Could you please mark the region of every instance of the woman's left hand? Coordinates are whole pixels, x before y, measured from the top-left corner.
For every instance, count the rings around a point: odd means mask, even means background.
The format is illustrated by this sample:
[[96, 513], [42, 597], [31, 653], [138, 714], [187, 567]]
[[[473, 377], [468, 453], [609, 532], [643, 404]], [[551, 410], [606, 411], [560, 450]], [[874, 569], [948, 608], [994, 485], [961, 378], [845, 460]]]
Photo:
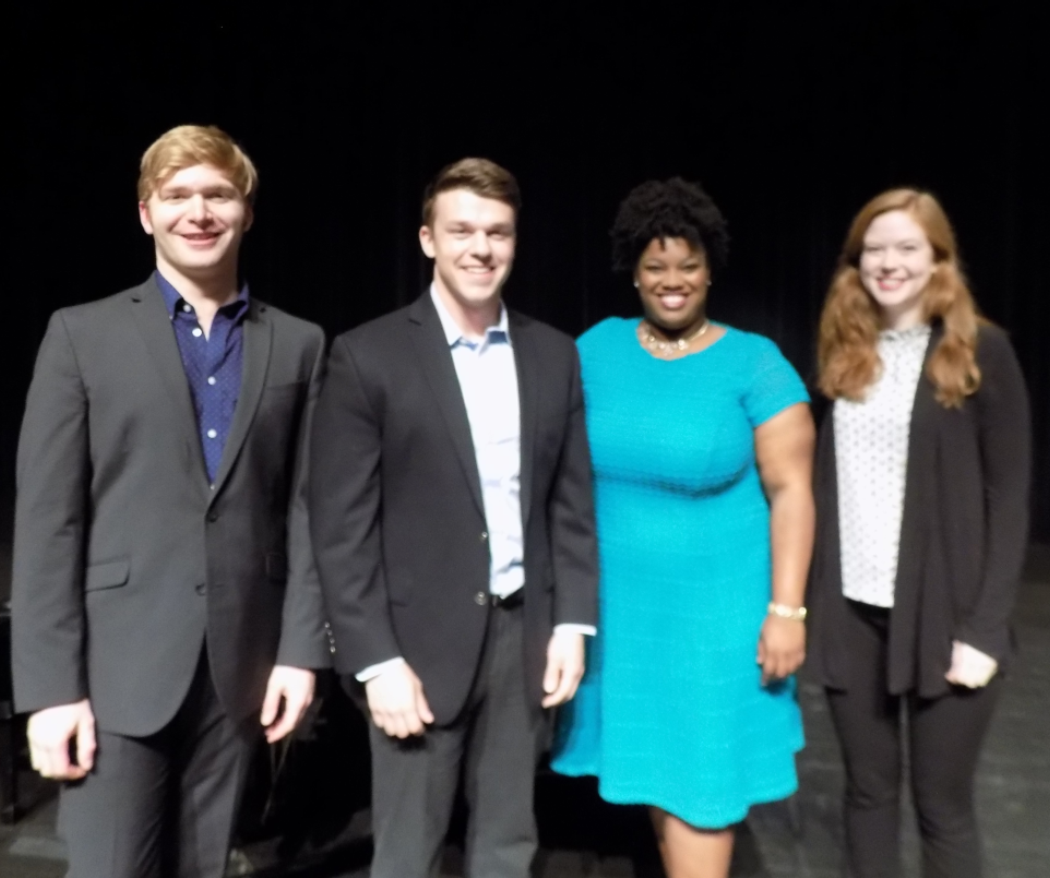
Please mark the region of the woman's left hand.
[[950, 668], [946, 675], [946, 679], [952, 684], [972, 688], [980, 688], [986, 686], [998, 669], [998, 664], [995, 659], [969, 645], [959, 641], [953, 641], [952, 659]]
[[800, 667], [805, 658], [806, 638], [806, 630], [803, 622], [784, 618], [771, 614], [765, 618], [761, 631], [756, 660], [762, 668], [762, 685], [788, 677]]

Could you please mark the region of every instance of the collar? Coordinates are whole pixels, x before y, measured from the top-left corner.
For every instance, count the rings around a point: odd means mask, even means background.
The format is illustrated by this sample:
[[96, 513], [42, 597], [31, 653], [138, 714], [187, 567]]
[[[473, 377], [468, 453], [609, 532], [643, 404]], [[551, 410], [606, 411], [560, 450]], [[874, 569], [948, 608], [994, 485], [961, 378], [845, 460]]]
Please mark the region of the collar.
[[[170, 319], [174, 319], [176, 308], [184, 299], [177, 289], [157, 270], [155, 276], [165, 303], [166, 309]], [[247, 311], [249, 300], [249, 289], [247, 283], [244, 283], [234, 300], [223, 306], [220, 310], [229, 309], [226, 313], [232, 316], [239, 316]]]
[[450, 348], [463, 344], [471, 347], [486, 346], [491, 343], [502, 342], [510, 344], [509, 324], [508, 313], [505, 305], [501, 302], [499, 318], [497, 324], [486, 329], [484, 338], [480, 342], [466, 338], [439, 296], [432, 282], [429, 292], [443, 329], [446, 340]]
[[931, 335], [931, 326], [927, 323], [921, 323], [904, 330], [899, 330], [887, 329], [879, 331], [879, 339], [890, 343], [903, 342], [918, 342], [919, 340], [926, 341]]

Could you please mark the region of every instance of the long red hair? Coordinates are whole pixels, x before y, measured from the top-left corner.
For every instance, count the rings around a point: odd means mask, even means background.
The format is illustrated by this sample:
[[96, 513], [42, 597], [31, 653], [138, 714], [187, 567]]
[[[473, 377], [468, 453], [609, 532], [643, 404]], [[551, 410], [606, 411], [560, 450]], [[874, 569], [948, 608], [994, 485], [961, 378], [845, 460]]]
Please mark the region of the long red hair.
[[925, 374], [936, 387], [935, 396], [944, 407], [960, 407], [966, 397], [976, 392], [982, 379], [975, 358], [979, 314], [959, 263], [955, 235], [945, 212], [934, 196], [927, 192], [906, 188], [885, 191], [868, 202], [854, 218], [842, 249], [821, 316], [818, 352], [820, 390], [830, 398], [862, 399], [866, 389], [877, 379], [881, 364], [876, 348], [880, 324], [879, 307], [862, 285], [858, 268], [865, 235], [872, 221], [881, 214], [902, 209], [923, 229], [933, 249], [936, 268], [923, 292], [924, 319], [931, 323], [941, 321], [944, 335], [929, 358]]

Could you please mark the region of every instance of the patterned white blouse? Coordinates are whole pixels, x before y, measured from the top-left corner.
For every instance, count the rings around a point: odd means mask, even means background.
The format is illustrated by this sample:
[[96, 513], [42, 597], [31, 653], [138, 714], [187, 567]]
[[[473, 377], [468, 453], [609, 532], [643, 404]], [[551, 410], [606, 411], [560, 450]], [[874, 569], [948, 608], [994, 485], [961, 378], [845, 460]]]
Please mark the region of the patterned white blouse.
[[843, 594], [849, 599], [881, 607], [893, 607], [900, 540], [911, 418], [916, 393], [930, 336], [930, 327], [925, 324], [905, 330], [881, 331], [876, 347], [883, 367], [861, 402], [839, 398], [833, 407]]

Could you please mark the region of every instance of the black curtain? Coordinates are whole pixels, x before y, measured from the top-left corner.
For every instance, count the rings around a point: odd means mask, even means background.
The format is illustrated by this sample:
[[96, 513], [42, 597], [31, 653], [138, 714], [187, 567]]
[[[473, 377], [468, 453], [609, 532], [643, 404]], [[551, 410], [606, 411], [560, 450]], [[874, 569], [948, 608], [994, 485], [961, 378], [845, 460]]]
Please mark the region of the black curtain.
[[20, 7], [7, 30], [8, 135], [17, 147], [5, 187], [10, 246], [4, 265], [8, 389], [2, 438], [4, 496], [11, 498], [15, 436], [36, 348], [53, 309], [115, 292], [144, 278], [153, 264], [151, 247], [138, 225], [134, 191], [139, 155], [152, 139], [175, 123], [218, 123], [239, 139], [259, 165], [263, 181], [244, 260], [254, 294], [337, 332], [411, 300], [427, 281], [416, 241], [421, 188], [441, 165], [465, 155], [487, 155], [515, 171], [524, 193], [518, 261], [507, 292], [512, 304], [573, 334], [609, 315], [637, 312], [630, 284], [610, 274], [607, 229], [618, 200], [638, 181], [677, 174], [703, 182], [729, 218], [733, 242], [729, 269], [714, 279], [712, 317], [771, 336], [805, 376], [812, 378], [815, 326], [836, 254], [851, 216], [871, 196], [892, 185], [920, 185], [938, 193], [954, 221], [975, 293], [985, 314], [1009, 330], [1025, 370], [1035, 413], [1037, 471], [1034, 492], [1034, 537], [1050, 542], [1050, 359], [1044, 342], [1050, 309], [1042, 259], [1050, 233], [1047, 214], [1045, 29], [1037, 20], [1037, 4], [959, 0], [829, 4], [738, 1], [722, 3], [433, 4], [420, 12], [405, 5], [216, 3], [73, 12], [46, 3]]

